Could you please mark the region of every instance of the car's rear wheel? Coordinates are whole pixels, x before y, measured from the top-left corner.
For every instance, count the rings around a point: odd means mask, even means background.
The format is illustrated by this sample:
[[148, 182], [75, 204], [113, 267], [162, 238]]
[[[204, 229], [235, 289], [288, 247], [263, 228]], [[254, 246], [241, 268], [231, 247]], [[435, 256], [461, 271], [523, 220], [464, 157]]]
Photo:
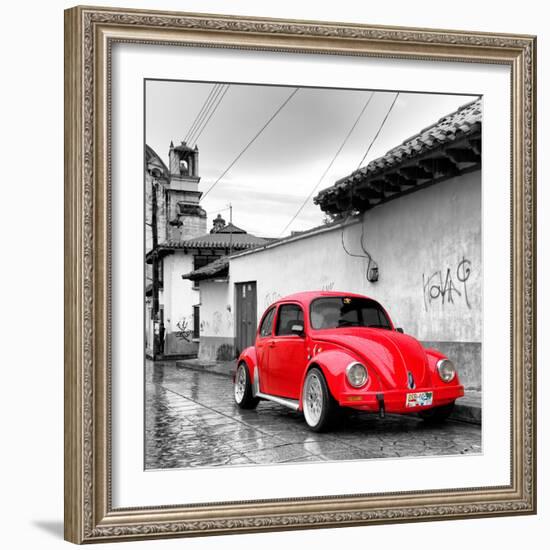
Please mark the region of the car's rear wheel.
[[258, 404], [260, 398], [254, 397], [248, 368], [244, 363], [240, 363], [237, 368], [235, 375], [234, 388], [234, 396], [236, 404], [242, 409], [254, 409]]
[[331, 395], [322, 372], [317, 368], [312, 368], [307, 374], [304, 384], [303, 390], [302, 401], [304, 417], [308, 426], [312, 431], [319, 432], [325, 431], [332, 427], [336, 419], [339, 408], [337, 403]]
[[434, 424], [444, 422], [450, 415], [453, 411], [454, 407], [454, 402], [445, 405], [437, 407], [418, 412], [419, 415], [425, 422]]

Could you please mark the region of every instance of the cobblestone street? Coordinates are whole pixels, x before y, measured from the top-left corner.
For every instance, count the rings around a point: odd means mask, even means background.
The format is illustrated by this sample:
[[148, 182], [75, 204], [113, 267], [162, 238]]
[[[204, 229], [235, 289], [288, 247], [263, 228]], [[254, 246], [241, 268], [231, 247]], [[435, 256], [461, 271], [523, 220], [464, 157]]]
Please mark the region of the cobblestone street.
[[148, 361], [146, 366], [145, 463], [147, 469], [181, 468], [197, 466], [206, 467], [223, 465], [262, 464], [315, 461], [324, 461], [394, 457], [481, 453], [481, 427], [477, 425], [450, 421], [441, 426], [428, 426], [414, 416], [389, 415], [382, 420], [376, 415], [352, 412], [331, 433], [315, 434], [308, 429], [301, 414], [271, 402], [261, 401], [256, 410], [239, 410], [234, 403], [232, 381], [226, 376], [209, 372], [199, 372], [167, 363], [155, 365]]

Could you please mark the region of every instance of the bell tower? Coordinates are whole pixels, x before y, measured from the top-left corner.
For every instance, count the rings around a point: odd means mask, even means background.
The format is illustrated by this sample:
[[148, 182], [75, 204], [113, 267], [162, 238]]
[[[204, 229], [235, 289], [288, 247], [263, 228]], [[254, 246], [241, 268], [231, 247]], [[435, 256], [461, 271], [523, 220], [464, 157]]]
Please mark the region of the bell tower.
[[199, 181], [198, 170], [198, 148], [195, 144], [194, 148], [188, 147], [185, 141], [182, 141], [180, 145], [175, 147], [172, 141], [170, 145], [169, 154], [170, 173], [172, 177], [177, 178], [187, 179], [191, 181], [196, 180], [197, 186]]
[[206, 233], [206, 213], [199, 204], [202, 193], [198, 189], [200, 179], [199, 175], [199, 151], [197, 146], [191, 148], [183, 140], [180, 145], [176, 146], [171, 141], [169, 151], [169, 173], [170, 182], [167, 189], [169, 231], [169, 239], [175, 241], [186, 240]]

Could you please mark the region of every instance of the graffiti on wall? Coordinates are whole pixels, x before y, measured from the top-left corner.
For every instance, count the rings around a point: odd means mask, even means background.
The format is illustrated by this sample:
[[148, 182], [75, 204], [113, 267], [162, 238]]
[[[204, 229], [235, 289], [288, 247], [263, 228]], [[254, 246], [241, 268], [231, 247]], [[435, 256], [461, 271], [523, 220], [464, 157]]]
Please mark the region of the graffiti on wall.
[[471, 261], [464, 257], [454, 266], [432, 272], [431, 275], [422, 274], [422, 284], [424, 304], [427, 312], [434, 301], [440, 303], [443, 307], [446, 304], [454, 304], [462, 299], [467, 307], [471, 309], [468, 293], [468, 283], [471, 273]]
[[207, 319], [201, 320], [200, 325], [200, 332], [202, 333], [209, 332], [215, 335], [223, 334], [226, 331], [231, 331], [233, 327], [233, 318], [231, 313], [231, 309], [228, 305], [226, 311], [221, 311], [217, 310], [213, 312], [211, 320]]
[[[275, 302], [282, 298], [282, 296], [279, 292], [275, 291], [270, 291], [265, 293], [263, 303], [264, 310]], [[334, 289], [335, 285], [335, 281], [329, 281], [321, 285], [320, 290], [325, 291], [330, 291]]]
[[193, 335], [193, 331], [190, 327], [190, 322], [185, 317], [176, 323], [177, 331], [175, 331], [176, 337], [187, 342], [191, 341]]
[[212, 332], [216, 335], [217, 335], [221, 332], [222, 326], [222, 315], [220, 311], [214, 311], [212, 319]]
[[264, 309], [266, 308], [278, 300], [282, 297], [281, 294], [275, 291], [270, 291], [272, 292], [267, 292], [264, 296]]

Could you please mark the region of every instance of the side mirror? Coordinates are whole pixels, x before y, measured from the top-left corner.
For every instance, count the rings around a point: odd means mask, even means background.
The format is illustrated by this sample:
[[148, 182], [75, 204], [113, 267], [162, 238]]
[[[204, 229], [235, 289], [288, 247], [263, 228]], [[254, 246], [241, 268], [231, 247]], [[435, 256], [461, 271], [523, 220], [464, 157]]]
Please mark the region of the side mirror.
[[403, 334], [404, 332], [403, 328], [396, 328], [396, 331]]
[[299, 336], [304, 336], [304, 325], [299, 323], [298, 323], [291, 325], [291, 333]]

